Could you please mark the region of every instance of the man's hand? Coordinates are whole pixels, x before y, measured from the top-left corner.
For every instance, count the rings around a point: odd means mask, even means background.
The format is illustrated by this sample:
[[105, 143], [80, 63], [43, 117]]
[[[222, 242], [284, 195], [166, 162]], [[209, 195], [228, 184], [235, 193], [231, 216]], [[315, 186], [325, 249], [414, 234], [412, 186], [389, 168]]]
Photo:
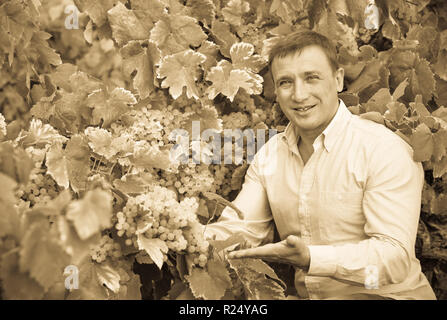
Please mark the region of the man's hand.
[[285, 240], [275, 243], [265, 245], [260, 247], [235, 251], [229, 253], [227, 257], [231, 259], [244, 258], [259, 258], [267, 261], [285, 263], [293, 265], [307, 271], [310, 264], [310, 253], [306, 244], [297, 236], [290, 235]]

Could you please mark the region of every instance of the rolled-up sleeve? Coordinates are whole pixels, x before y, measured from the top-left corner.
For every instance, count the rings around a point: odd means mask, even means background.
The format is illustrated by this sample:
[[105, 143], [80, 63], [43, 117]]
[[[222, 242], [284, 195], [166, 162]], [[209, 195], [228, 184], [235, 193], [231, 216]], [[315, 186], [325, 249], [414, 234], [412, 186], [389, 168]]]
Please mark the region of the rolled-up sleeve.
[[421, 195], [424, 179], [424, 173], [421, 164], [414, 161], [411, 147], [397, 138], [385, 141], [376, 147], [369, 158], [365, 189], [362, 206], [366, 221], [364, 228], [365, 235], [369, 238], [358, 242], [340, 245], [309, 245], [311, 260], [308, 274], [315, 276], [328, 276], [354, 284], [365, 286], [366, 276], [372, 272], [377, 276], [378, 286], [399, 283], [405, 280], [409, 272], [411, 259], [414, 255], [414, 249], [420, 212]]

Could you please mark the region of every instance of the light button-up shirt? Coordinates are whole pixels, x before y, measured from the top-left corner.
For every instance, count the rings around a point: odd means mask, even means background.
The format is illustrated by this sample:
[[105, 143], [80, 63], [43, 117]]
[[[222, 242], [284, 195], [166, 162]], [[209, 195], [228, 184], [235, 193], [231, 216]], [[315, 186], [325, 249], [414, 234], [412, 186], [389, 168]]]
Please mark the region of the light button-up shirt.
[[283, 132], [274, 136], [258, 151], [248, 169], [241, 191], [233, 202], [244, 214], [244, 220], [240, 220], [235, 211], [229, 207], [225, 208], [218, 222], [208, 225], [205, 230], [206, 235], [223, 239], [234, 233], [242, 233], [254, 246], [272, 241], [273, 229], [275, 225], [281, 240], [290, 235], [297, 235], [307, 243], [310, 253], [310, 266], [307, 272], [296, 267], [295, 286], [300, 297], [314, 299], [343, 299], [377, 297], [400, 299], [436, 299], [433, 291], [421, 270], [420, 262], [415, 255], [415, 244], [421, 205], [421, 195], [424, 179], [424, 174], [421, 164], [413, 161], [411, 147], [402, 139], [384, 126], [351, 114], [341, 99], [339, 107], [332, 121], [313, 143], [314, 152], [305, 165], [298, 150], [299, 135], [295, 127], [290, 123]]

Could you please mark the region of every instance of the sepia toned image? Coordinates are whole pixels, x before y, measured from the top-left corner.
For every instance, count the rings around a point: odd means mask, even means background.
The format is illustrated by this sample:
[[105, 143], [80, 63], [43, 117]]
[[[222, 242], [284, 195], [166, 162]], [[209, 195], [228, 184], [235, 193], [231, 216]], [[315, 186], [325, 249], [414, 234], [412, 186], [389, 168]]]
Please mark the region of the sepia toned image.
[[290, 307], [309, 300], [447, 300], [447, 1], [441, 0], [7, 0], [0, 0], [0, 300], [139, 300], [176, 303], [162, 308], [179, 319], [191, 317], [256, 316], [267, 319], [278, 312], [274, 300]]

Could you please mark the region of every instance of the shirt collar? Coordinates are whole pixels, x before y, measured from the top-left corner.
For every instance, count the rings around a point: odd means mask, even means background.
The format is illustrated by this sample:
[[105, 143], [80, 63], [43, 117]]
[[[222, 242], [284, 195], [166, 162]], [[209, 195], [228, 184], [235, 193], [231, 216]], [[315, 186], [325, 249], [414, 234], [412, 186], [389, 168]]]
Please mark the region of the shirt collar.
[[[333, 146], [352, 116], [351, 112], [347, 108], [343, 101], [339, 98], [339, 106], [335, 115], [329, 124], [322, 133], [316, 140], [320, 139], [321, 135], [323, 138], [323, 145], [329, 153], [332, 150]], [[284, 132], [283, 138], [288, 144], [292, 148], [297, 145], [299, 137], [297, 128], [290, 122], [289, 122]]]

